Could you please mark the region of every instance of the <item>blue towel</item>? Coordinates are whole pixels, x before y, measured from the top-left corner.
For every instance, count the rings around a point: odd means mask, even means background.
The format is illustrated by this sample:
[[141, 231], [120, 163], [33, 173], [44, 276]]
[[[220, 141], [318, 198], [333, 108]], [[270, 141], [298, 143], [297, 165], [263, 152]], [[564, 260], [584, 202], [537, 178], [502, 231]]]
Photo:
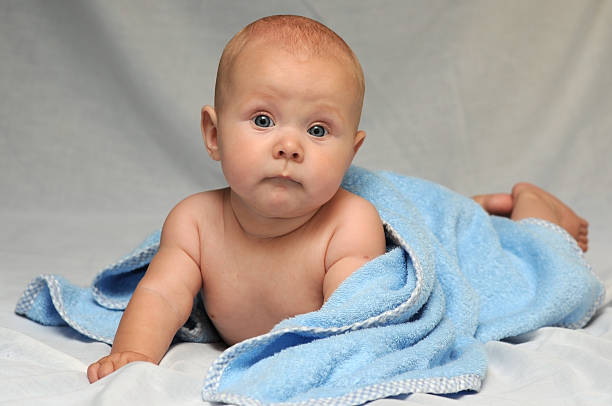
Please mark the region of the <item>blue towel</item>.
[[[15, 312], [43, 325], [60, 326], [69, 326], [83, 335], [94, 340], [112, 344], [122, 315], [136, 286], [144, 274], [148, 265], [159, 248], [161, 231], [157, 230], [150, 235], [133, 251], [97, 274], [91, 286], [86, 288], [75, 286], [60, 275], [42, 274], [29, 283], [16, 306]], [[206, 314], [200, 294], [195, 297], [191, 314], [184, 326], [179, 329], [173, 341], [186, 341], [206, 343], [220, 341], [219, 335]]]
[[[528, 332], [543, 326], [583, 327], [603, 301], [604, 289], [589, 267], [574, 239], [562, 228], [541, 220], [529, 219], [516, 222], [487, 214], [478, 204], [441, 186], [422, 180], [385, 172], [372, 172], [352, 166], [344, 179], [343, 187], [371, 201], [378, 209], [384, 224], [388, 242], [388, 253], [369, 262], [351, 275], [334, 293], [320, 310], [284, 320], [266, 334], [239, 343], [224, 351], [210, 368], [202, 390], [203, 399], [245, 405], [276, 404], [361, 404], [374, 399], [413, 392], [446, 393], [479, 389], [486, 374], [486, 356], [483, 343]], [[153, 234], [141, 247], [97, 276], [91, 289], [78, 289], [56, 276], [41, 276], [30, 284], [17, 306], [17, 312], [44, 324], [66, 323], [87, 336], [110, 343], [120, 315], [135, 285], [158, 246], [159, 234]], [[184, 338], [204, 342], [217, 338], [201, 307], [194, 306], [193, 316], [183, 329]]]

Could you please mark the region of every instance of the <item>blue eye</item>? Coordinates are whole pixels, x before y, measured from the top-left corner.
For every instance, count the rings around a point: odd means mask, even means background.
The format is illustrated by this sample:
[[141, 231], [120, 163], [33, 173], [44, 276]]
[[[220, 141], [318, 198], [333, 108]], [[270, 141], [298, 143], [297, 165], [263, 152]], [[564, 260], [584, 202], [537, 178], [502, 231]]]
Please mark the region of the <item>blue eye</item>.
[[318, 137], [319, 138], [325, 136], [327, 133], [327, 131], [323, 126], [319, 125], [315, 125], [308, 129], [308, 133], [314, 137]]
[[274, 123], [270, 117], [266, 115], [260, 114], [253, 118], [252, 120], [255, 125], [259, 127], [263, 127], [265, 128], [274, 126]]

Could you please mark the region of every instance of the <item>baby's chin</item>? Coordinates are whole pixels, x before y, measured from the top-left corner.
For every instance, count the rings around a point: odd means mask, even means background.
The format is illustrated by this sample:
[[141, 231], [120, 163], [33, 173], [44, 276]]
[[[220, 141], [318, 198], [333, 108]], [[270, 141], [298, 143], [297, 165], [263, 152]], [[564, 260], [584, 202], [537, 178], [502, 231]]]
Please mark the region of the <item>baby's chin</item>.
[[313, 215], [318, 210], [320, 206], [310, 206], [312, 205], [305, 206], [270, 204], [271, 205], [260, 206], [255, 209], [257, 213], [263, 216], [271, 219], [288, 220], [306, 217]]
[[313, 190], [292, 179], [275, 178], [267, 181], [264, 187], [260, 188], [254, 193], [240, 196], [243, 203], [250, 207], [250, 210], [260, 216], [271, 219], [287, 220], [296, 219], [313, 216], [320, 208], [333, 199], [336, 193], [331, 190]]

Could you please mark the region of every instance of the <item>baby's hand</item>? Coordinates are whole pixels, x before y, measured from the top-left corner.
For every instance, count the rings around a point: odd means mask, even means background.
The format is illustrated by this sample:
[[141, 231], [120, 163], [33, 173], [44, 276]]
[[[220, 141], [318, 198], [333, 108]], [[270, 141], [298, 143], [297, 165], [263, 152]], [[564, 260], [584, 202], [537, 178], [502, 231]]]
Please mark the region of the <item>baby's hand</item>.
[[102, 358], [88, 367], [87, 374], [90, 384], [106, 376], [125, 365], [131, 362], [140, 361], [145, 361], [155, 363], [155, 361], [146, 355], [131, 351], [120, 352], [111, 354]]

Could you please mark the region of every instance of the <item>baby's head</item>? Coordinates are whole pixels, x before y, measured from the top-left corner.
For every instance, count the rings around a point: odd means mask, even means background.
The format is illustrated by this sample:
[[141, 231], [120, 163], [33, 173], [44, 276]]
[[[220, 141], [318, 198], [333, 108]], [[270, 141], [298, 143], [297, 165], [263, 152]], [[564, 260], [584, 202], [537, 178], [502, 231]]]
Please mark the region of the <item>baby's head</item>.
[[260, 41], [278, 49], [281, 49], [295, 56], [306, 58], [315, 57], [330, 58], [346, 66], [346, 74], [351, 76], [354, 81], [354, 88], [360, 116], [365, 89], [365, 83], [362, 68], [356, 56], [344, 40], [333, 31], [321, 23], [305, 17], [292, 15], [277, 15], [262, 18], [250, 23], [235, 35], [227, 44], [224, 49], [218, 66], [215, 90], [215, 107], [217, 111], [221, 110], [224, 102], [230, 97], [231, 72], [236, 66], [236, 61], [246, 45], [255, 41]]
[[253, 211], [266, 216], [293, 217], [311, 213], [332, 198], [337, 192], [343, 177], [366, 134], [358, 129], [364, 94], [364, 80], [360, 64], [351, 50], [339, 36], [318, 22], [299, 16], [271, 16], [252, 22], [232, 38], [225, 48], [219, 64], [215, 93], [215, 107], [205, 106], [202, 111], [202, 130], [208, 153], [213, 159], [221, 161], [224, 175], [233, 193]]

